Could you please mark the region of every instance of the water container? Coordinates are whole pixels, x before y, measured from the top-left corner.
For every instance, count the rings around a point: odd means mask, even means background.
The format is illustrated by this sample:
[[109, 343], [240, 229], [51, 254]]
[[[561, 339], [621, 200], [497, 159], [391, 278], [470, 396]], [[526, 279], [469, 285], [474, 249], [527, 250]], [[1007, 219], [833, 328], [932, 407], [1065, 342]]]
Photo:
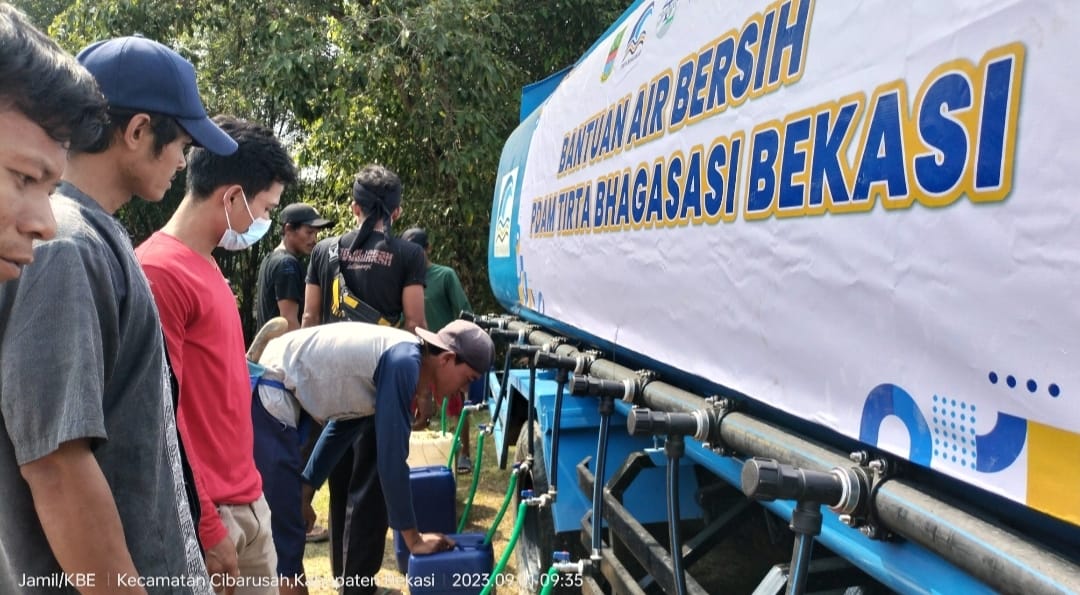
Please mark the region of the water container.
[[[408, 560], [409, 568], [408, 579], [411, 595], [475, 595], [480, 593], [489, 577], [494, 580], [496, 589], [503, 584], [498, 577], [492, 577], [491, 573], [494, 565], [493, 549], [491, 544], [483, 545], [485, 535], [481, 533], [447, 535], [457, 544], [452, 550], [428, 555], [410, 555]], [[506, 575], [507, 585], [514, 581], [510, 575]]]
[[[413, 508], [417, 524], [417, 529], [421, 532], [435, 532], [449, 534], [456, 530], [456, 483], [454, 475], [446, 465], [437, 465], [410, 469], [410, 482], [413, 500]], [[399, 531], [394, 530], [394, 546], [399, 572], [407, 573], [410, 554]]]

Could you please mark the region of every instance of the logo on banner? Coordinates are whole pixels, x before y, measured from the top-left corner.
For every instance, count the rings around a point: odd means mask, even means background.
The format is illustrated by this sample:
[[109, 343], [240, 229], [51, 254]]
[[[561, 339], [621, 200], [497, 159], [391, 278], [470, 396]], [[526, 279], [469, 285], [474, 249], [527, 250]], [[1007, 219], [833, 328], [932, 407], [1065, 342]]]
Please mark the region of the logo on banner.
[[659, 22], [657, 30], [658, 39], [664, 37], [673, 22], [674, 22], [679, 2], [679, 0], [665, 0], [665, 1], [659, 12], [658, 17]]
[[516, 193], [516, 180], [518, 173], [518, 168], [514, 168], [503, 177], [500, 184], [500, 190], [496, 214], [496, 221], [493, 253], [495, 258], [506, 258], [510, 256], [510, 243], [511, 221], [514, 197]]
[[600, 78], [601, 82], [605, 82], [609, 78], [613, 71], [616, 57], [617, 57], [623, 36], [626, 30], [624, 27], [616, 34], [611, 46]]
[[627, 66], [640, 57], [642, 48], [644, 46], [647, 36], [646, 22], [653, 12], [653, 3], [650, 2], [632, 29], [630, 37], [627, 42], [626, 53], [622, 62], [622, 66]]

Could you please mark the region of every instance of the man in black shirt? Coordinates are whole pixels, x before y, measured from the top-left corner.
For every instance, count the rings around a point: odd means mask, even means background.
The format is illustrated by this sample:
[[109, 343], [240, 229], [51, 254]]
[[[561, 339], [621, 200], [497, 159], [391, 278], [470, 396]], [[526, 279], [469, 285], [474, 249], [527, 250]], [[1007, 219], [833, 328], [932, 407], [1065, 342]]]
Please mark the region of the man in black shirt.
[[300, 259], [310, 254], [315, 246], [319, 231], [333, 225], [333, 221], [321, 217], [312, 206], [302, 203], [295, 203], [285, 207], [281, 212], [279, 218], [283, 225], [282, 241], [261, 263], [258, 276], [258, 293], [256, 314], [257, 328], [261, 328], [270, 319], [282, 315], [288, 322], [290, 331], [299, 328], [304, 308], [305, 289], [304, 285], [305, 269]]
[[[380, 165], [366, 165], [355, 178], [352, 191], [352, 209], [358, 228], [344, 235], [321, 240], [313, 250], [307, 275], [303, 327], [348, 320], [398, 326], [412, 333], [417, 327], [426, 329], [424, 294], [426, 258], [421, 246], [392, 236], [391, 225], [401, 214], [402, 184], [395, 173]], [[331, 562], [334, 576], [365, 576], [381, 564], [386, 529], [380, 534], [371, 524], [377, 520], [371, 511], [383, 508], [383, 499], [374, 452], [375, 428], [370, 423], [360, 432], [351, 449], [341, 458], [329, 477], [330, 508]], [[369, 595], [375, 587], [347, 586], [341, 591], [345, 595]]]
[[313, 250], [307, 275], [303, 326], [348, 320], [392, 325], [413, 332], [416, 327], [426, 328], [424, 297], [426, 258], [422, 248], [412, 243], [392, 236], [390, 232], [392, 222], [400, 216], [402, 187], [399, 176], [381, 165], [368, 165], [361, 169], [354, 182], [352, 210], [359, 228], [342, 236], [323, 239]]

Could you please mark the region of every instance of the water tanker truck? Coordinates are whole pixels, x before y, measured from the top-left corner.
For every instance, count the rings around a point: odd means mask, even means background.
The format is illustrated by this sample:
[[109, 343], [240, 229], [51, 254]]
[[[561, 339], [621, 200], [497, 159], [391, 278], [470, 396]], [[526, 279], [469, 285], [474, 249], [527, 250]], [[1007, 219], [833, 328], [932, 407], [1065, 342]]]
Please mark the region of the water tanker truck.
[[524, 589], [605, 593], [1080, 593], [1080, 211], [1073, 174], [1080, 172], [1080, 77], [1072, 61], [1080, 54], [1080, 15], [1071, 1], [1001, 0], [886, 2], [639, 0], [572, 67], [522, 90], [521, 123], [505, 143], [494, 192], [488, 250], [491, 288], [506, 312], [476, 317], [504, 346], [489, 383], [496, 453], [531, 503], [515, 552]]

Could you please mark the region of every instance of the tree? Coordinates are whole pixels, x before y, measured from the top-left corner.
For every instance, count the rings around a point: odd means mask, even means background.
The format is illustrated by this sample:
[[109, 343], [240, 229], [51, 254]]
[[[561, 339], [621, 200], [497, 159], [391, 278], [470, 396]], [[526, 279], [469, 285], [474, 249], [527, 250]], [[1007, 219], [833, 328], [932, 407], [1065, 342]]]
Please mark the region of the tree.
[[[379, 162], [399, 173], [405, 185], [405, 214], [398, 227], [425, 226], [434, 238], [434, 259], [457, 269], [474, 306], [480, 311], [495, 309], [486, 274], [487, 236], [496, 171], [503, 142], [516, 125], [521, 87], [576, 61], [625, 7], [625, 0], [558, 0], [552, 3], [529, 0], [260, 0], [258, 12], [239, 0], [43, 0], [33, 3], [44, 18], [63, 9], [52, 21], [50, 32], [72, 53], [96, 39], [138, 33], [171, 45], [195, 64], [202, 93], [210, 113], [229, 113], [272, 126], [293, 150], [303, 171], [303, 183], [289, 190], [283, 202], [306, 201], [338, 219], [336, 233], [353, 227], [348, 198], [352, 175], [367, 162]], [[250, 251], [221, 255], [220, 266], [237, 291], [246, 328], [250, 333], [257, 263], [278, 241], [272, 236]], [[133, 203], [120, 214], [137, 242], [164, 223], [181, 195], [175, 188], [162, 206]]]

